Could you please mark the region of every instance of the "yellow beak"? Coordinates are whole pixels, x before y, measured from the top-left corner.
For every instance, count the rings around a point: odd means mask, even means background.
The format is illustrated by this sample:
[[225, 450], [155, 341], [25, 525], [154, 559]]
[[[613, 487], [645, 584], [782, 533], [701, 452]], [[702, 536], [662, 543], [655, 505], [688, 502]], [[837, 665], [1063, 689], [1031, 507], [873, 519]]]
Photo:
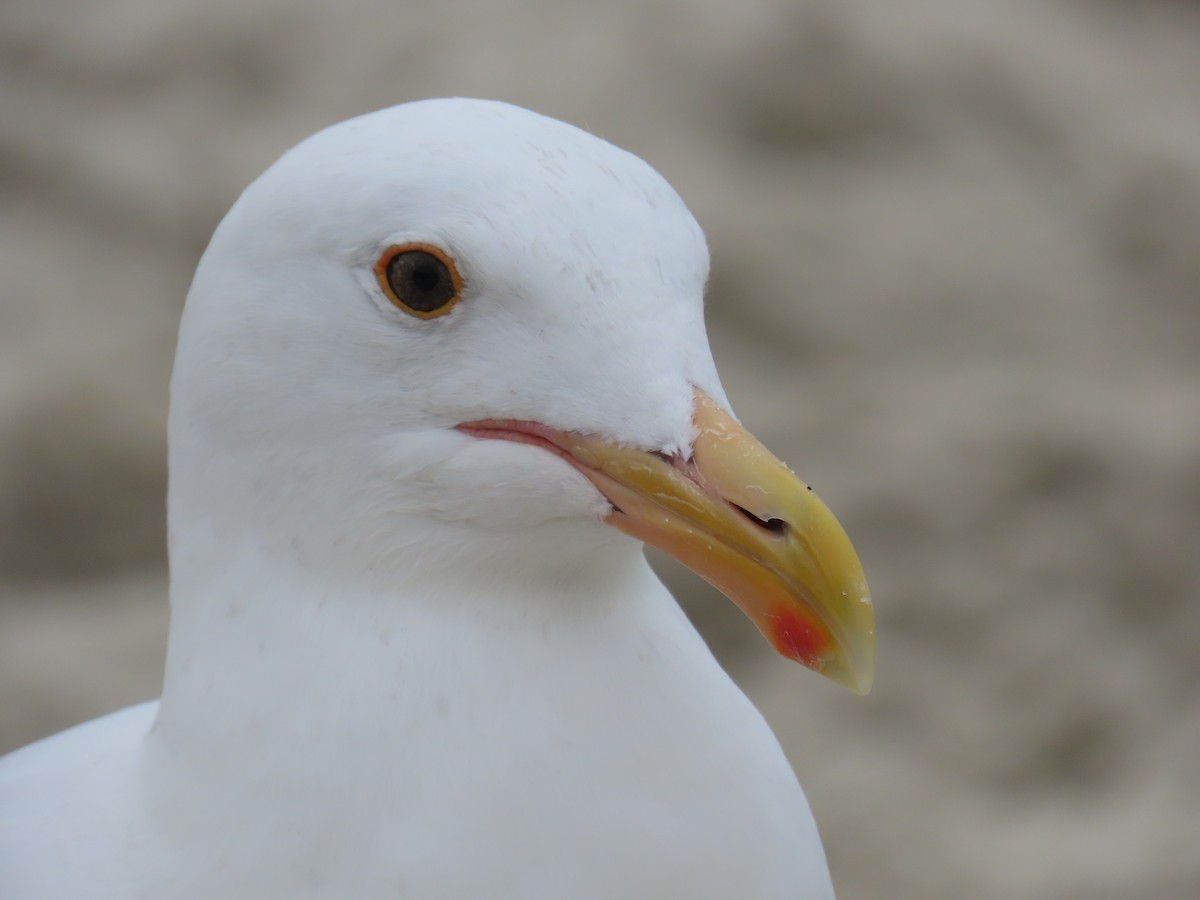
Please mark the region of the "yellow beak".
[[863, 570], [844, 529], [812, 490], [706, 394], [695, 390], [694, 423], [697, 433], [690, 460], [624, 447], [596, 437], [558, 431], [534, 423], [480, 422], [460, 426], [466, 433], [551, 446], [586, 476], [614, 507], [605, 521], [626, 533], [656, 547], [702, 576], [738, 605], [779, 652], [862, 694], [868, 693], [875, 673], [875, 642], [873, 610]]

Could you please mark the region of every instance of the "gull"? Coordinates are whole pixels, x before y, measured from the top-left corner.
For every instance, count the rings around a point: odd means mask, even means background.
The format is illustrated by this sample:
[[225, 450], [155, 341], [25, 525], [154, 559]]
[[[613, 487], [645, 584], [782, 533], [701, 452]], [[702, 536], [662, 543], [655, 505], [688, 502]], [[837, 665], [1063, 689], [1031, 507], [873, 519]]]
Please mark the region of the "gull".
[[844, 531], [816, 495], [736, 421], [712, 361], [701, 309], [709, 259], [703, 232], [671, 186], [642, 160], [574, 127], [501, 102], [450, 98], [401, 105], [338, 124], [300, 143], [250, 186], [220, 224], [199, 264], [182, 318], [171, 390], [168, 505], [171, 615], [163, 696], [39, 741], [0, 760], [0, 895], [8, 900], [78, 898], [830, 898], [833, 894], [820, 836], [800, 786], [769, 726], [721, 667], [643, 557], [643, 542], [659, 547], [730, 596], [778, 651], [862, 693], [874, 669], [873, 613], [862, 568]]

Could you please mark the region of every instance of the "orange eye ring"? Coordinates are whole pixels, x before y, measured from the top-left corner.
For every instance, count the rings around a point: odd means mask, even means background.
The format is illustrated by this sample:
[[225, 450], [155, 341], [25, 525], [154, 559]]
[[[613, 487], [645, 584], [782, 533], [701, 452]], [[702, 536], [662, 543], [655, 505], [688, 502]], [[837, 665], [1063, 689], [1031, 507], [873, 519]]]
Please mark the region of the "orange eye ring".
[[391, 246], [381, 255], [374, 268], [377, 280], [382, 290], [395, 307], [406, 313], [422, 319], [432, 319], [448, 314], [461, 298], [463, 282], [454, 262], [443, 250], [432, 245], [418, 242]]

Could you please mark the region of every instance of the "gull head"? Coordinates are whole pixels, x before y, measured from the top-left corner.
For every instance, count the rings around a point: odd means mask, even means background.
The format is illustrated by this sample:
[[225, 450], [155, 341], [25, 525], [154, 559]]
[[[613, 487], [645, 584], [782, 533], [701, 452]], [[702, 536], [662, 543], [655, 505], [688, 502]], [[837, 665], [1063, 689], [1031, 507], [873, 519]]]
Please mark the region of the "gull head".
[[602, 571], [651, 542], [695, 570], [736, 601], [778, 650], [860, 691], [870, 686], [874, 651], [873, 618], [861, 567], [845, 534], [820, 500], [734, 420], [709, 350], [701, 309], [709, 257], [702, 231], [675, 191], [644, 161], [580, 129], [503, 103], [438, 99], [403, 105], [338, 124], [300, 143], [250, 186], [221, 222], [200, 264], [184, 312], [172, 385], [170, 522], [173, 577], [198, 577], [226, 545], [292, 569], [402, 585], [405, 578], [452, 578], [468, 558], [504, 578]]

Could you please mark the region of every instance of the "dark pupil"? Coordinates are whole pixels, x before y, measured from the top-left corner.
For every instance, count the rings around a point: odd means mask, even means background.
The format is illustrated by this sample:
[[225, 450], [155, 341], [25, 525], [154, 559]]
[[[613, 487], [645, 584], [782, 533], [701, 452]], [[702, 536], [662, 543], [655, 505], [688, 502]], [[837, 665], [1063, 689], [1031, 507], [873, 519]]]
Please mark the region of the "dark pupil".
[[389, 284], [396, 297], [408, 307], [421, 312], [432, 312], [443, 307], [454, 298], [454, 284], [447, 267], [440, 259], [424, 251], [414, 250], [398, 254], [389, 262], [387, 273]]
[[439, 283], [439, 273], [431, 266], [421, 265], [413, 269], [412, 274], [412, 280], [415, 287], [421, 291], [430, 291]]

